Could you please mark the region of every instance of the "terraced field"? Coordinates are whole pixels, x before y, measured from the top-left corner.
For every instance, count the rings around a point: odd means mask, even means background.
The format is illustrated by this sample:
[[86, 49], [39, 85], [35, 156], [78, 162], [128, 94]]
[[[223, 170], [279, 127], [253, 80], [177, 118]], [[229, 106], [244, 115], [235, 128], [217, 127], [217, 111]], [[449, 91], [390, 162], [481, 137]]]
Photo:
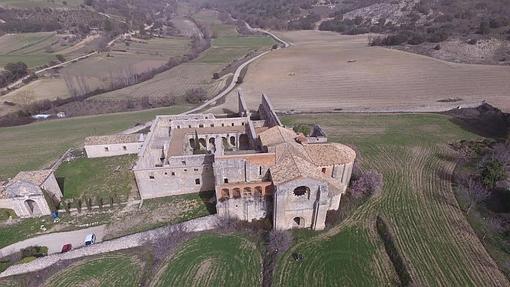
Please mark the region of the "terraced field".
[[[290, 48], [278, 50], [250, 65], [242, 86], [248, 106], [259, 104], [261, 92], [270, 95], [275, 109], [306, 111], [310, 112], [342, 110], [347, 111], [436, 111], [463, 105], [479, 104], [484, 100], [506, 111], [510, 111], [510, 100], [507, 92], [510, 88], [510, 67], [506, 66], [472, 65], [447, 62], [423, 56], [380, 47], [368, 47], [367, 35], [346, 36], [335, 33], [314, 31], [293, 31], [277, 33], [285, 39], [293, 43]], [[217, 109], [232, 109], [236, 103], [235, 94], [231, 94], [224, 105]]]
[[0, 37], [0, 66], [3, 66], [8, 63], [22, 61], [26, 63], [30, 67], [38, 66], [47, 63], [52, 60], [56, 60], [55, 56], [52, 52], [64, 48], [58, 45], [59, 39], [60, 36], [55, 32], [36, 32], [38, 33], [7, 34]]
[[21, 106], [28, 105], [36, 101], [49, 100], [55, 100], [59, 98], [63, 99], [70, 96], [66, 86], [60, 78], [44, 78], [33, 81], [26, 85], [9, 93], [4, 96], [0, 97], [0, 116], [19, 110]]
[[261, 276], [262, 260], [259, 252], [255, 244], [240, 236], [232, 235], [205, 234], [187, 242], [172, 258], [166, 267], [161, 270], [156, 277], [155, 286], [260, 286], [262, 280]]
[[[98, 88], [109, 88], [112, 82], [122, 78], [148, 71], [161, 66], [167, 62], [171, 57], [184, 55], [190, 47], [190, 39], [183, 37], [170, 37], [166, 38], [157, 38], [146, 40], [141, 40], [135, 39], [128, 44], [120, 42], [114, 45], [111, 52], [100, 54], [78, 62], [63, 69], [62, 73], [69, 77], [80, 77], [82, 81], [85, 80], [87, 85], [90, 90], [94, 90]], [[65, 84], [62, 79], [63, 86]]]
[[12, 177], [18, 172], [22, 170], [31, 170], [40, 168], [54, 161], [66, 150], [71, 147], [82, 145], [85, 137], [93, 135], [102, 135], [116, 133], [135, 125], [136, 123], [145, 122], [154, 118], [155, 115], [162, 114], [173, 114], [182, 112], [190, 108], [187, 106], [174, 106], [174, 107], [149, 110], [136, 112], [80, 117], [58, 120], [45, 121], [22, 126], [4, 128], [0, 128], [0, 173], [0, 179], [6, 179]]
[[55, 287], [88, 286], [104, 286], [113, 287], [118, 286], [120, 287], [139, 286], [140, 279], [142, 271], [142, 263], [133, 257], [122, 255], [111, 255], [101, 257], [97, 259], [87, 260], [82, 261], [77, 264], [71, 266], [53, 276], [45, 282], [44, 286]]
[[165, 96], [182, 97], [188, 89], [201, 87], [206, 90], [209, 96], [215, 95], [227, 85], [227, 80], [223, 78], [216, 80], [212, 79], [213, 74], [234, 61], [241, 59], [250, 52], [255, 52], [270, 48], [274, 41], [269, 37], [262, 36], [246, 37], [239, 35], [233, 25], [220, 23], [218, 16], [214, 11], [204, 10], [192, 16], [204, 25], [210, 26], [213, 33], [216, 37], [212, 40], [212, 44], [210, 48], [201, 54], [198, 58], [191, 62], [180, 65], [168, 71], [156, 75], [153, 79], [125, 88], [96, 96], [94, 99], [111, 99], [140, 98], [146, 96], [157, 98]]
[[[450, 122], [446, 116], [436, 115], [346, 115], [306, 115], [285, 117], [285, 123], [319, 123], [327, 132], [330, 140], [355, 145], [361, 151], [363, 168], [375, 168], [384, 174], [384, 189], [382, 193], [373, 197], [339, 226], [310, 239], [300, 242], [281, 259], [274, 280], [276, 286], [301, 286], [312, 280], [319, 282], [316, 286], [333, 286], [387, 285], [396, 282], [396, 275], [375, 230], [375, 216], [383, 215], [393, 231], [397, 247], [403, 256], [416, 286], [508, 286], [509, 282], [490, 257], [472, 230], [458, 206], [451, 188], [451, 175], [455, 164], [453, 151], [448, 148], [447, 143], [476, 137]], [[290, 258], [293, 251], [304, 254], [305, 260], [299, 264]]]

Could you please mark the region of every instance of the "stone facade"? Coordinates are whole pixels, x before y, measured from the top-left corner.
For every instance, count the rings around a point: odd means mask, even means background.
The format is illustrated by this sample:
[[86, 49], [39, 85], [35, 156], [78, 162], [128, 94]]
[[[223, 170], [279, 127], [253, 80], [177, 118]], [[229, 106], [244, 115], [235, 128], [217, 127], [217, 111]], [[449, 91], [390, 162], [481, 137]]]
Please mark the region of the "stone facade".
[[[36, 217], [51, 214], [50, 206], [47, 200], [52, 200], [57, 202], [61, 200], [62, 194], [52, 170], [41, 170], [37, 171], [30, 171], [20, 172], [19, 174], [0, 189], [0, 208], [6, 208], [14, 210], [18, 217]], [[46, 197], [44, 191], [48, 192]]]
[[274, 228], [280, 229], [301, 228], [323, 229], [327, 211], [338, 209], [342, 194], [346, 192], [356, 154], [352, 149], [344, 145], [327, 143], [326, 133], [318, 126], [314, 126], [311, 135], [302, 135], [283, 127], [268, 98], [264, 94], [258, 110], [250, 112], [243, 99], [239, 94], [239, 113], [237, 117], [217, 118], [212, 114], [179, 115], [175, 116], [157, 116], [138, 154], [138, 161], [133, 169], [141, 197], [144, 199], [215, 190], [218, 216], [235, 218], [248, 221], [272, 216]]
[[144, 137], [143, 134], [138, 134], [122, 135], [118, 135], [104, 136], [98, 136], [88, 137], [85, 139], [84, 148], [86, 152], [88, 158], [108, 157], [113, 156], [125, 155], [130, 154], [136, 154], [140, 151], [144, 141]]

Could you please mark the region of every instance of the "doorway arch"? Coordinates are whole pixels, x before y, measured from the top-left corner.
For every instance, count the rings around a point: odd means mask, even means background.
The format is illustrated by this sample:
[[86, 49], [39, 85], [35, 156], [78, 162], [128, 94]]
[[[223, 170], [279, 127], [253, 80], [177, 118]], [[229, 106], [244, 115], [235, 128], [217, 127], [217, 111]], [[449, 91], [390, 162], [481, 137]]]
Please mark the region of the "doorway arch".
[[28, 199], [24, 201], [24, 204], [28, 211], [31, 216], [34, 215], [41, 215], [41, 211], [38, 205], [34, 200]]
[[305, 219], [302, 217], [294, 217], [292, 221], [292, 228], [301, 228], [305, 227]]

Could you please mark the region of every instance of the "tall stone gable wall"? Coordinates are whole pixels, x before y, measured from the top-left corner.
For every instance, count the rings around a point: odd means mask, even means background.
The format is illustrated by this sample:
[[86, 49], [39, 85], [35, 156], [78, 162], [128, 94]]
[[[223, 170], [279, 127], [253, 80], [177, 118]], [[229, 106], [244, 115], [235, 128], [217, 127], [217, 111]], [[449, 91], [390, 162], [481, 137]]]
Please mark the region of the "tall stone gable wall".
[[280, 120], [276, 114], [272, 105], [269, 99], [264, 95], [262, 95], [262, 99], [261, 103], [259, 107], [259, 113], [260, 117], [266, 121], [266, 125], [270, 127], [277, 126], [275, 125], [282, 126], [282, 124]]

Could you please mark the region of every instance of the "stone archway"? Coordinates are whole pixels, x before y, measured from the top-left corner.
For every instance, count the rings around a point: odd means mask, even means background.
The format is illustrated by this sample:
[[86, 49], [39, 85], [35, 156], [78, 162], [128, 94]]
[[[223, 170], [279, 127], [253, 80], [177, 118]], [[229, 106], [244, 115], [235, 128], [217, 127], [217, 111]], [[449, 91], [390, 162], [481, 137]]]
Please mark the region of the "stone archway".
[[204, 138], [200, 138], [199, 141], [200, 149], [207, 149], [207, 147], [206, 140]]
[[246, 134], [241, 134], [239, 138], [239, 149], [242, 150], [248, 150], [250, 148], [250, 144], [248, 135]]
[[29, 212], [30, 216], [35, 215], [35, 216], [39, 215], [43, 214], [42, 213], [38, 205], [34, 200], [28, 199], [24, 201], [24, 204], [27, 209]]
[[233, 191], [232, 196], [234, 198], [240, 198], [241, 196], [241, 192], [240, 188], [235, 188], [231, 191]]
[[302, 217], [294, 217], [292, 221], [292, 227], [295, 228], [301, 228], [305, 226], [305, 219]]

